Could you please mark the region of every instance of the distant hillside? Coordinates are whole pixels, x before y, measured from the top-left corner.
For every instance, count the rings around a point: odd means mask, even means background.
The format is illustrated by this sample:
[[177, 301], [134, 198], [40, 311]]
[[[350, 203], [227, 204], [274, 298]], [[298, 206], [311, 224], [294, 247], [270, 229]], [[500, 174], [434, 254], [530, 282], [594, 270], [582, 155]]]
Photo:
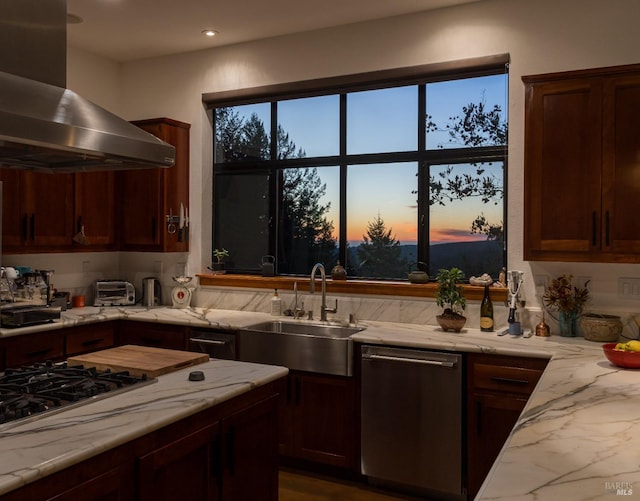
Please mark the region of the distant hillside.
[[434, 277], [440, 268], [450, 268], [454, 266], [459, 268], [464, 272], [467, 279], [472, 276], [479, 276], [486, 272], [494, 278], [498, 277], [499, 272], [503, 265], [503, 243], [495, 241], [478, 241], [474, 242], [452, 243], [430, 245], [430, 259], [431, 263], [429, 275]]
[[[458, 267], [464, 272], [467, 279], [472, 276], [478, 276], [484, 273], [489, 273], [492, 277], [497, 278], [502, 265], [503, 254], [501, 242], [491, 241], [476, 241], [471, 242], [436, 244], [430, 246], [431, 264], [429, 272], [430, 277], [435, 277], [439, 269], [444, 268]], [[401, 245], [401, 256], [411, 263], [415, 263], [417, 259], [417, 245]]]
[[[503, 264], [503, 256], [502, 243], [494, 241], [478, 241], [470, 242], [438, 244], [430, 246], [430, 257], [431, 265], [428, 273], [431, 279], [437, 275], [439, 269], [444, 268], [458, 267], [464, 272], [466, 280], [472, 276], [479, 276], [486, 272], [496, 279]], [[417, 262], [417, 245], [400, 245], [401, 252], [400, 256], [405, 259], [407, 263], [413, 264]], [[348, 261], [352, 267], [348, 272], [355, 275], [355, 271], [358, 267], [357, 247], [352, 247]], [[414, 265], [411, 269], [417, 269]]]

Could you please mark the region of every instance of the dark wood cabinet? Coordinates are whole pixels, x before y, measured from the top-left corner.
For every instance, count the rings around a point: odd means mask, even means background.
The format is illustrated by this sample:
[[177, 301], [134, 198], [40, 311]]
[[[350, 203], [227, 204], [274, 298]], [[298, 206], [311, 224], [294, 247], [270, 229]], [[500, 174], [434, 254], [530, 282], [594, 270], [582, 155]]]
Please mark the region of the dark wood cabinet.
[[640, 256], [640, 220], [635, 215], [634, 209], [640, 193], [640, 168], [637, 159], [640, 154], [640, 146], [635, 133], [640, 127], [640, 65], [627, 66], [523, 77], [526, 92], [525, 125], [524, 259], [529, 260], [604, 262], [637, 262]]
[[22, 365], [32, 364], [36, 362], [43, 362], [47, 360], [60, 361], [65, 358], [64, 336], [58, 331], [46, 332], [36, 333], [9, 337], [1, 341], [5, 351], [5, 368], [18, 367]]
[[182, 499], [197, 501], [217, 500], [219, 490], [218, 477], [221, 470], [219, 453], [220, 425], [217, 421], [209, 425], [180, 437], [165, 445], [143, 455], [137, 462], [139, 474], [138, 489], [138, 500], [143, 501], [152, 501]]
[[278, 459], [277, 436], [277, 397], [272, 397], [246, 408], [240, 409], [224, 418], [221, 423], [222, 437], [222, 454], [221, 467], [222, 499], [241, 501], [252, 499], [258, 499], [266, 501], [278, 501], [278, 480], [277, 469]]
[[118, 327], [117, 340], [117, 345], [124, 345], [129, 344], [180, 350], [187, 350], [188, 327], [183, 325], [171, 324], [164, 324], [153, 322], [145, 322], [125, 320], [121, 320]]
[[132, 122], [136, 125], [166, 142], [176, 147], [176, 161], [173, 167], [166, 169], [151, 169], [124, 171], [118, 172], [118, 185], [120, 245], [122, 250], [145, 251], [188, 252], [188, 232], [179, 228], [179, 221], [175, 223], [171, 230], [167, 222], [167, 216], [180, 216], [182, 206], [186, 217], [189, 209], [189, 133], [190, 125], [170, 119], [164, 118]]
[[103, 171], [99, 172], [89, 172], [75, 174], [75, 191], [74, 236], [84, 230], [85, 242], [73, 241], [79, 251], [94, 250], [114, 250], [116, 245], [116, 226], [115, 222], [116, 214], [115, 172]]
[[3, 182], [3, 249], [5, 253], [44, 252], [70, 249], [72, 244], [73, 230], [73, 213], [74, 179], [73, 174], [51, 174], [0, 169], [0, 178]]
[[542, 359], [476, 354], [469, 354], [467, 360], [467, 374], [468, 380], [467, 403], [468, 466], [467, 471], [469, 500], [474, 498], [518, 419], [546, 366], [548, 360]]
[[70, 356], [113, 347], [115, 343], [116, 321], [110, 321], [91, 324], [7, 337], [0, 338], [0, 352], [2, 359], [0, 370], [7, 368], [47, 361], [60, 361]]
[[[115, 225], [114, 172], [102, 172], [75, 174], [56, 174], [38, 173], [6, 169], [0, 169], [0, 178], [3, 182], [3, 252], [8, 253], [43, 252], [62, 251], [111, 250], [115, 248]], [[80, 232], [83, 226], [87, 238], [85, 243], [74, 242], [73, 237]]]
[[65, 353], [67, 357], [105, 349], [111, 348], [115, 345], [116, 327], [116, 321], [84, 325], [63, 329], [63, 333], [65, 340]]
[[[67, 252], [106, 251], [118, 249], [132, 251], [187, 252], [189, 236], [187, 228], [180, 229], [180, 215], [189, 216], [189, 124], [163, 118], [133, 122], [143, 129], [176, 147], [176, 161], [173, 167], [166, 169], [155, 168], [114, 172], [103, 171], [61, 174], [41, 173], [5, 168], [0, 170], [0, 179], [3, 183], [2, 226], [2, 240], [3, 252], [13, 254], [32, 252]], [[84, 227], [85, 240], [74, 238]], [[174, 226], [169, 226], [166, 216], [175, 216]]]
[[345, 468], [355, 468], [356, 435], [357, 431], [355, 382], [353, 378], [291, 371], [287, 381], [287, 388], [279, 402], [279, 443], [280, 453], [284, 456]]

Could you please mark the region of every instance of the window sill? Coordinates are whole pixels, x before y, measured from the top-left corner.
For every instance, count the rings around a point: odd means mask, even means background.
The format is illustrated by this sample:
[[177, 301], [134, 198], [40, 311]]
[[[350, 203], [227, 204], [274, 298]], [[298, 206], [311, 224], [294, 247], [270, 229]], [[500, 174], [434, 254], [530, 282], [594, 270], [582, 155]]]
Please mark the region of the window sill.
[[[408, 282], [382, 282], [359, 280], [333, 280], [328, 278], [326, 282], [327, 292], [360, 295], [381, 295], [434, 298], [437, 290], [437, 284], [433, 282], [425, 284], [412, 284]], [[293, 290], [294, 282], [298, 282], [298, 290], [303, 292], [309, 290], [309, 277], [290, 277], [286, 276], [268, 277], [253, 275], [221, 274], [197, 274], [201, 286], [233, 287], [267, 289]], [[465, 297], [469, 300], [481, 300], [484, 293], [484, 287], [468, 285], [463, 285]], [[490, 294], [493, 301], [508, 301], [508, 290], [504, 288], [499, 288], [491, 287]]]

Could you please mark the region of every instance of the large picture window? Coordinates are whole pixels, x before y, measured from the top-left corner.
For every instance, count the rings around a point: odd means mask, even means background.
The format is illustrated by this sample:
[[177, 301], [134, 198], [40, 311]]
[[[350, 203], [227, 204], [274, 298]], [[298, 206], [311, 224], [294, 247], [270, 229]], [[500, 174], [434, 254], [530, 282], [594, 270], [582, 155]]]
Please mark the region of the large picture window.
[[507, 147], [508, 74], [504, 63], [487, 68], [414, 76], [378, 83], [361, 80], [338, 89], [316, 88], [297, 96], [285, 91], [265, 97], [243, 96], [223, 103], [209, 102], [214, 132], [214, 154], [213, 248], [226, 248], [229, 252], [227, 272], [258, 273], [263, 255], [276, 257], [276, 273], [284, 275], [308, 275], [315, 262], [322, 262], [328, 270], [339, 262], [346, 267], [348, 277], [378, 280], [406, 280], [409, 271], [423, 266], [432, 278], [441, 268], [460, 267], [468, 278], [487, 272], [496, 278], [501, 268], [506, 266], [505, 198]]

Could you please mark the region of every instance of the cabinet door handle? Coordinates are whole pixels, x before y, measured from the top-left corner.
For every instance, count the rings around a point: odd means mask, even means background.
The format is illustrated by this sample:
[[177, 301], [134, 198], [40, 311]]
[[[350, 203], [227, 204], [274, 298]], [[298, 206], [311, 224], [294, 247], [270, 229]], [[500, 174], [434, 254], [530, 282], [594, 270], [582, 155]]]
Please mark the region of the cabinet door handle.
[[41, 357], [53, 351], [53, 348], [47, 348], [40, 350], [26, 353], [26, 356], [29, 358]]
[[529, 385], [529, 380], [511, 378], [507, 378], [501, 377], [493, 376], [492, 375], [491, 380], [498, 383], [503, 383], [521, 385]]
[[596, 247], [596, 213], [595, 210], [592, 214], [592, 246]]
[[152, 217], [152, 226], [151, 231], [152, 241], [154, 241], [155, 243], [157, 231], [156, 226], [156, 216]]
[[86, 340], [82, 342], [82, 346], [91, 346], [97, 344], [98, 344], [104, 340], [104, 338], [98, 338], [96, 339]]
[[296, 406], [299, 405], [300, 401], [300, 381], [298, 377], [296, 377], [295, 380], [295, 404]]
[[610, 224], [609, 211], [606, 211], [605, 216], [605, 234], [606, 246], [608, 247], [610, 244]]
[[82, 230], [82, 216], [79, 216], [77, 220], [77, 228], [76, 233], [80, 233]]
[[222, 478], [222, 448], [220, 436], [216, 434], [210, 453], [210, 468], [211, 476], [215, 478]]
[[232, 428], [227, 431], [226, 437], [226, 459], [227, 467], [232, 477], [235, 473], [235, 464], [234, 466], [235, 458], [235, 436], [234, 429]]
[[30, 234], [30, 238], [33, 242], [35, 239], [35, 215], [33, 212], [31, 215], [30, 221], [31, 220]]
[[291, 402], [291, 378], [287, 377], [286, 380], [286, 386], [285, 390], [286, 396], [286, 401], [287, 407]]
[[22, 241], [26, 241], [28, 237], [28, 216], [26, 213], [23, 215], [22, 222]]

